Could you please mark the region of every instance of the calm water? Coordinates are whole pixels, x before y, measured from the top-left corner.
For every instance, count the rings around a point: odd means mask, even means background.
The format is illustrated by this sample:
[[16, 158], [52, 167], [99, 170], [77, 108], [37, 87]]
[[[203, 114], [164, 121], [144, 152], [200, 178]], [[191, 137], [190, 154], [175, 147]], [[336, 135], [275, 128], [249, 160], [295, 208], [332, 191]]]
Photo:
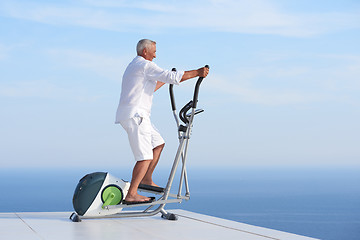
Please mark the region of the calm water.
[[[167, 209], [178, 208], [250, 224], [289, 232], [322, 239], [355, 240], [360, 239], [360, 168], [348, 169], [343, 168], [337, 169], [268, 169], [262, 168], [224, 169], [190, 169], [189, 173], [191, 196], [191, 200], [178, 205], [176, 204], [168, 205]], [[27, 170], [23, 169], [1, 169], [0, 174], [0, 212], [49, 211], [72, 211], [72, 194], [79, 179], [88, 172], [92, 172], [99, 169], [82, 170], [56, 169]], [[130, 169], [109, 171], [114, 175], [127, 180], [130, 179]], [[165, 184], [168, 176], [168, 169], [158, 169], [163, 173], [156, 177], [156, 182]]]

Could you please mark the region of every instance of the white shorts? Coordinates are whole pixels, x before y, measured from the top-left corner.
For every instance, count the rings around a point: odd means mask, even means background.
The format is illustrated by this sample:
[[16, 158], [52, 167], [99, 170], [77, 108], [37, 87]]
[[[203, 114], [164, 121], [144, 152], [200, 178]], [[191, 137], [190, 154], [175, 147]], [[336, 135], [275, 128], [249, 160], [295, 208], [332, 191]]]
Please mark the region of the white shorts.
[[159, 132], [156, 128], [151, 122], [149, 117], [143, 117], [137, 114], [132, 118], [120, 121], [120, 123], [127, 133], [131, 148], [136, 161], [149, 160], [153, 159], [153, 149], [165, 143], [164, 139], [161, 136]]

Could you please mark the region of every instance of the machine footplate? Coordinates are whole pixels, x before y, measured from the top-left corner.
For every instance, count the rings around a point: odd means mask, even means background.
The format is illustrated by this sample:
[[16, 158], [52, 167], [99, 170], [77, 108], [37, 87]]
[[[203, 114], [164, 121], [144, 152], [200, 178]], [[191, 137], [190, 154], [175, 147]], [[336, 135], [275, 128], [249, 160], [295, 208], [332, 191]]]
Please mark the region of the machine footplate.
[[164, 192], [165, 189], [161, 187], [159, 187], [143, 184], [139, 184], [139, 187], [138, 188], [140, 189], [152, 191], [161, 193]]

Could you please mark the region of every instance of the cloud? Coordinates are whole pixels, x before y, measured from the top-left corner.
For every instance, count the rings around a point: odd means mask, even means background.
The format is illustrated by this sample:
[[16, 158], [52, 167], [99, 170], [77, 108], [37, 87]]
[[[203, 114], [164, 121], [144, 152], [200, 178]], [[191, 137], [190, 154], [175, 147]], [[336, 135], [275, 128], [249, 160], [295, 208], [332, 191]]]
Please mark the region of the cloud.
[[358, 91], [360, 90], [360, 82], [359, 78], [360, 74], [360, 55], [338, 54], [326, 54], [324, 55], [320, 55], [317, 57], [326, 59], [333, 63], [330, 66], [320, 70], [322, 75], [327, 77], [328, 81], [324, 81], [324, 85], [331, 89], [335, 90]]
[[125, 69], [128, 62], [133, 56], [127, 56], [115, 57], [88, 51], [84, 51], [73, 49], [52, 49], [48, 50], [48, 54], [52, 57], [53, 60], [59, 63], [68, 67], [82, 69], [91, 72], [95, 73], [100, 76], [116, 81], [120, 79], [123, 69]]
[[360, 17], [359, 10], [351, 12], [313, 13], [291, 13], [279, 7], [275, 2], [260, 0], [249, 1], [221, 0], [185, 1], [150, 1], [116, 1], [112, 0], [102, 1], [88, 0], [81, 3], [59, 4], [19, 2], [10, 2], [2, 3], [2, 15], [49, 24], [78, 26], [115, 31], [127, 32], [131, 31], [156, 32], [172, 29], [204, 31], [227, 32], [258, 34], [269, 34], [300, 37], [305, 37], [352, 28], [360, 28]]
[[[176, 10], [177, 9], [176, 2], [177, 1], [150, 1], [150, 2], [146, 0], [144, 1], [138, 1], [116, 0], [105, 0], [101, 1], [95, 0], [83, 0], [83, 2], [90, 6], [96, 7], [107, 8], [118, 8], [135, 9], [139, 9], [157, 12], [159, 13], [162, 12], [166, 13], [167, 12], [172, 12]], [[187, 1], [183, 1], [183, 3], [186, 2]]]
[[0, 61], [5, 59], [8, 55], [8, 53], [11, 48], [11, 47], [5, 45], [0, 43]]
[[[121, 79], [122, 73], [132, 56], [123, 55], [120, 57], [114, 57], [109, 55], [96, 53], [96, 52], [76, 50], [72, 49], [58, 48], [45, 51], [54, 63], [51, 65], [66, 69], [66, 73], [71, 69], [75, 69], [81, 72], [89, 73], [93, 75], [96, 74], [96, 77], [92, 78], [88, 85], [85, 87], [77, 82], [80, 73], [75, 71], [75, 75], [69, 78], [60, 80], [53, 76], [48, 77], [46, 80], [42, 77], [36, 77], [32, 76], [30, 80], [25, 78], [14, 80], [10, 79], [6, 79], [0, 82], [0, 97], [15, 98], [59, 99], [60, 100], [69, 99], [82, 102], [93, 102], [105, 97], [103, 92], [96, 90], [98, 85], [110, 80], [117, 84]], [[2, 48], [0, 44], [0, 57]]]
[[316, 101], [320, 101], [321, 97], [317, 94], [306, 93], [295, 89], [268, 89], [264, 88], [262, 89], [251, 86], [243, 86], [241, 82], [229, 81], [225, 79], [232, 79], [239, 80], [235, 77], [231, 78], [226, 78], [217, 76], [213, 76], [211, 81], [208, 82], [209, 87], [216, 89], [216, 91], [231, 97], [240, 102], [244, 102], [256, 104], [267, 105], [290, 105], [297, 104], [308, 103]]
[[81, 102], [92, 102], [96, 101], [104, 96], [98, 95], [91, 95], [82, 89], [61, 87], [48, 81], [40, 81], [42, 80], [34, 81], [27, 81], [25, 80], [16, 82], [0, 83], [0, 97], [13, 98], [27, 98], [48, 99], [73, 100]]
[[[237, 101], [265, 105], [286, 105], [334, 102], [359, 106], [360, 102], [359, 94], [360, 86], [359, 76], [360, 74], [360, 56], [356, 55], [338, 55], [332, 54], [318, 55], [316, 54], [309, 56], [305, 54], [298, 54], [295, 56], [306, 59], [312, 58], [312, 65], [304, 64], [301, 61], [296, 63], [286, 64], [287, 61], [291, 62], [294, 56], [288, 55], [270, 55], [263, 54], [263, 62], [257, 64], [251, 67], [245, 66], [230, 75], [211, 75], [207, 85], [216, 91], [231, 97]], [[273, 61], [268, 62], [269, 58]]]

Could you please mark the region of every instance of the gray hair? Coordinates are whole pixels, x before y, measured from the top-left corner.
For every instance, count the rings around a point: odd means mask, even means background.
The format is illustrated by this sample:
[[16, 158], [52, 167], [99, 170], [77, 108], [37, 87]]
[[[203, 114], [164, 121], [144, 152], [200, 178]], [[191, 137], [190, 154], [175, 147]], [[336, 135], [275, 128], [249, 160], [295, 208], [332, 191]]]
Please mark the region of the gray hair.
[[137, 52], [137, 55], [142, 55], [142, 53], [145, 48], [148, 49], [152, 44], [156, 44], [156, 42], [148, 39], [143, 39], [139, 41], [136, 48]]

